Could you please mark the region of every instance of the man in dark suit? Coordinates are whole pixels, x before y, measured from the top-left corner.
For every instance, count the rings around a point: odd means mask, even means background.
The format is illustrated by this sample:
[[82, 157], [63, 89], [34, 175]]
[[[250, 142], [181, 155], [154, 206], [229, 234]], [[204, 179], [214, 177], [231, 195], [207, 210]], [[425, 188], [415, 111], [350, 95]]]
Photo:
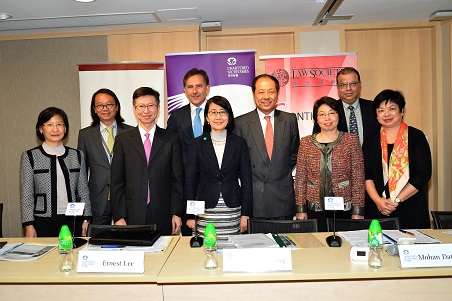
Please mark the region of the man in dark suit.
[[117, 136], [114, 147], [114, 154], [111, 169], [111, 180], [112, 208], [113, 218], [116, 225], [131, 225], [156, 224], [158, 229], [165, 235], [175, 234], [179, 232], [182, 222], [181, 218], [185, 211], [185, 205], [183, 201], [183, 184], [184, 180], [183, 173], [182, 150], [178, 136], [172, 132], [158, 127], [155, 123], [159, 110], [159, 93], [150, 87], [140, 87], [133, 94], [133, 102], [135, 114], [140, 123], [137, 127], [123, 134]]
[[[210, 93], [209, 78], [206, 72], [201, 69], [193, 68], [186, 73], [183, 79], [184, 91], [185, 95], [190, 103], [174, 111], [170, 116], [167, 123], [167, 129], [177, 133], [182, 144], [184, 163], [185, 163], [188, 150], [188, 146], [192, 139], [196, 138], [202, 134], [202, 127], [204, 123], [204, 111], [207, 95]], [[196, 134], [195, 131], [195, 122], [198, 114], [201, 122], [201, 127]]]
[[[172, 131], [178, 135], [182, 144], [183, 156], [183, 162], [186, 163], [189, 143], [196, 137], [200, 136], [202, 133], [202, 128], [204, 124], [204, 111], [207, 95], [210, 93], [209, 78], [206, 72], [202, 69], [192, 68], [185, 75], [183, 79], [184, 91], [185, 95], [190, 103], [174, 111], [170, 116], [167, 123], [167, 129]], [[192, 231], [186, 225], [186, 218], [184, 218], [182, 229], [182, 234], [186, 236], [192, 235]], [[199, 126], [194, 126], [197, 120]]]
[[235, 133], [246, 140], [249, 149], [252, 169], [253, 195], [253, 218], [270, 219], [292, 219], [295, 214], [295, 199], [292, 172], [296, 164], [299, 139], [298, 123], [295, 114], [281, 111], [275, 109], [278, 100], [279, 82], [275, 77], [267, 74], [262, 74], [253, 79], [252, 90], [257, 109], [236, 118], [236, 124]]
[[[376, 118], [376, 113], [372, 106], [372, 101], [360, 98], [361, 88], [360, 74], [357, 70], [351, 67], [345, 67], [336, 76], [338, 96], [343, 106], [343, 111], [339, 113], [342, 114], [338, 128], [340, 131], [354, 133], [358, 133], [361, 145], [366, 138], [379, 134], [380, 125]], [[316, 122], [313, 129], [313, 133], [317, 133], [321, 130]]]
[[113, 154], [112, 150], [115, 136], [133, 127], [123, 123], [124, 121], [120, 114], [120, 103], [118, 98], [113, 91], [103, 88], [95, 92], [92, 97], [91, 104], [91, 116], [93, 120], [91, 126], [85, 128], [80, 130], [78, 138], [78, 149], [84, 153], [89, 177], [89, 186], [93, 217], [92, 223], [102, 225], [110, 225], [112, 221], [110, 198], [110, 169], [111, 159]]

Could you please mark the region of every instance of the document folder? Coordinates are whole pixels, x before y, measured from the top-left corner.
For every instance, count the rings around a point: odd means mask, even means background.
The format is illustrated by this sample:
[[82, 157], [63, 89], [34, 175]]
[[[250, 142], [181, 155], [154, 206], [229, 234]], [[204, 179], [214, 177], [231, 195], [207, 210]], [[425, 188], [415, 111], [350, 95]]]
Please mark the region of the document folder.
[[155, 225], [128, 225], [124, 226], [108, 225], [90, 225], [88, 233], [88, 236], [90, 236], [89, 243], [93, 245], [114, 245], [137, 246], [152, 246], [154, 243], [161, 235], [160, 231], [155, 229]]

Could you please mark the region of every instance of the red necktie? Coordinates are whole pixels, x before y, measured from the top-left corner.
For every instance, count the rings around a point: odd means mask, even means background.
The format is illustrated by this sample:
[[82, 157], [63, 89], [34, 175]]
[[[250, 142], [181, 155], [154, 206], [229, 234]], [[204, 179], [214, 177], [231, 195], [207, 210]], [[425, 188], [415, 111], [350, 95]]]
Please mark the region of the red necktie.
[[264, 117], [267, 122], [265, 133], [265, 142], [269, 158], [271, 159], [272, 157], [273, 142], [274, 138], [273, 129], [270, 118], [270, 116], [266, 116]]

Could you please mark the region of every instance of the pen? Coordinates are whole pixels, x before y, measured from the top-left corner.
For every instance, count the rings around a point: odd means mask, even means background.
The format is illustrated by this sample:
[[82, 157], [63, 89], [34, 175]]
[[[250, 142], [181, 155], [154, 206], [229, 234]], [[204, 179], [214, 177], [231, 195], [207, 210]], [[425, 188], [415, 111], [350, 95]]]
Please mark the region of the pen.
[[383, 233], [383, 236], [389, 240], [392, 244], [397, 244], [397, 240], [396, 242], [394, 239], [387, 235]]
[[124, 248], [127, 246], [123, 245], [102, 245], [101, 248], [114, 249], [120, 248]]
[[411, 232], [403, 230], [398, 230], [401, 232], [406, 234], [410, 236], [415, 236], [415, 234]]

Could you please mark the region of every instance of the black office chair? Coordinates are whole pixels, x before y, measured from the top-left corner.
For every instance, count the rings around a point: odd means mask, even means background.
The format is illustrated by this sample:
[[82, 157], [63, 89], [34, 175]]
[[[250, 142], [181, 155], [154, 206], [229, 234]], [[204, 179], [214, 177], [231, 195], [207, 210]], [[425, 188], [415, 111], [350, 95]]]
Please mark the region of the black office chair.
[[431, 214], [433, 218], [435, 225], [436, 229], [452, 229], [452, 211], [431, 211]]
[[[336, 231], [348, 231], [361, 230], [368, 229], [373, 219], [336, 219]], [[400, 230], [399, 220], [398, 218], [383, 218], [378, 220], [383, 230]], [[328, 232], [333, 232], [333, 218], [327, 218], [327, 226]]]
[[2, 235], [2, 217], [3, 207], [3, 203], [0, 203], [0, 238], [4, 237]]
[[252, 218], [248, 220], [248, 234], [257, 233], [297, 233], [318, 232], [317, 223], [317, 219], [299, 220], [257, 220]]

